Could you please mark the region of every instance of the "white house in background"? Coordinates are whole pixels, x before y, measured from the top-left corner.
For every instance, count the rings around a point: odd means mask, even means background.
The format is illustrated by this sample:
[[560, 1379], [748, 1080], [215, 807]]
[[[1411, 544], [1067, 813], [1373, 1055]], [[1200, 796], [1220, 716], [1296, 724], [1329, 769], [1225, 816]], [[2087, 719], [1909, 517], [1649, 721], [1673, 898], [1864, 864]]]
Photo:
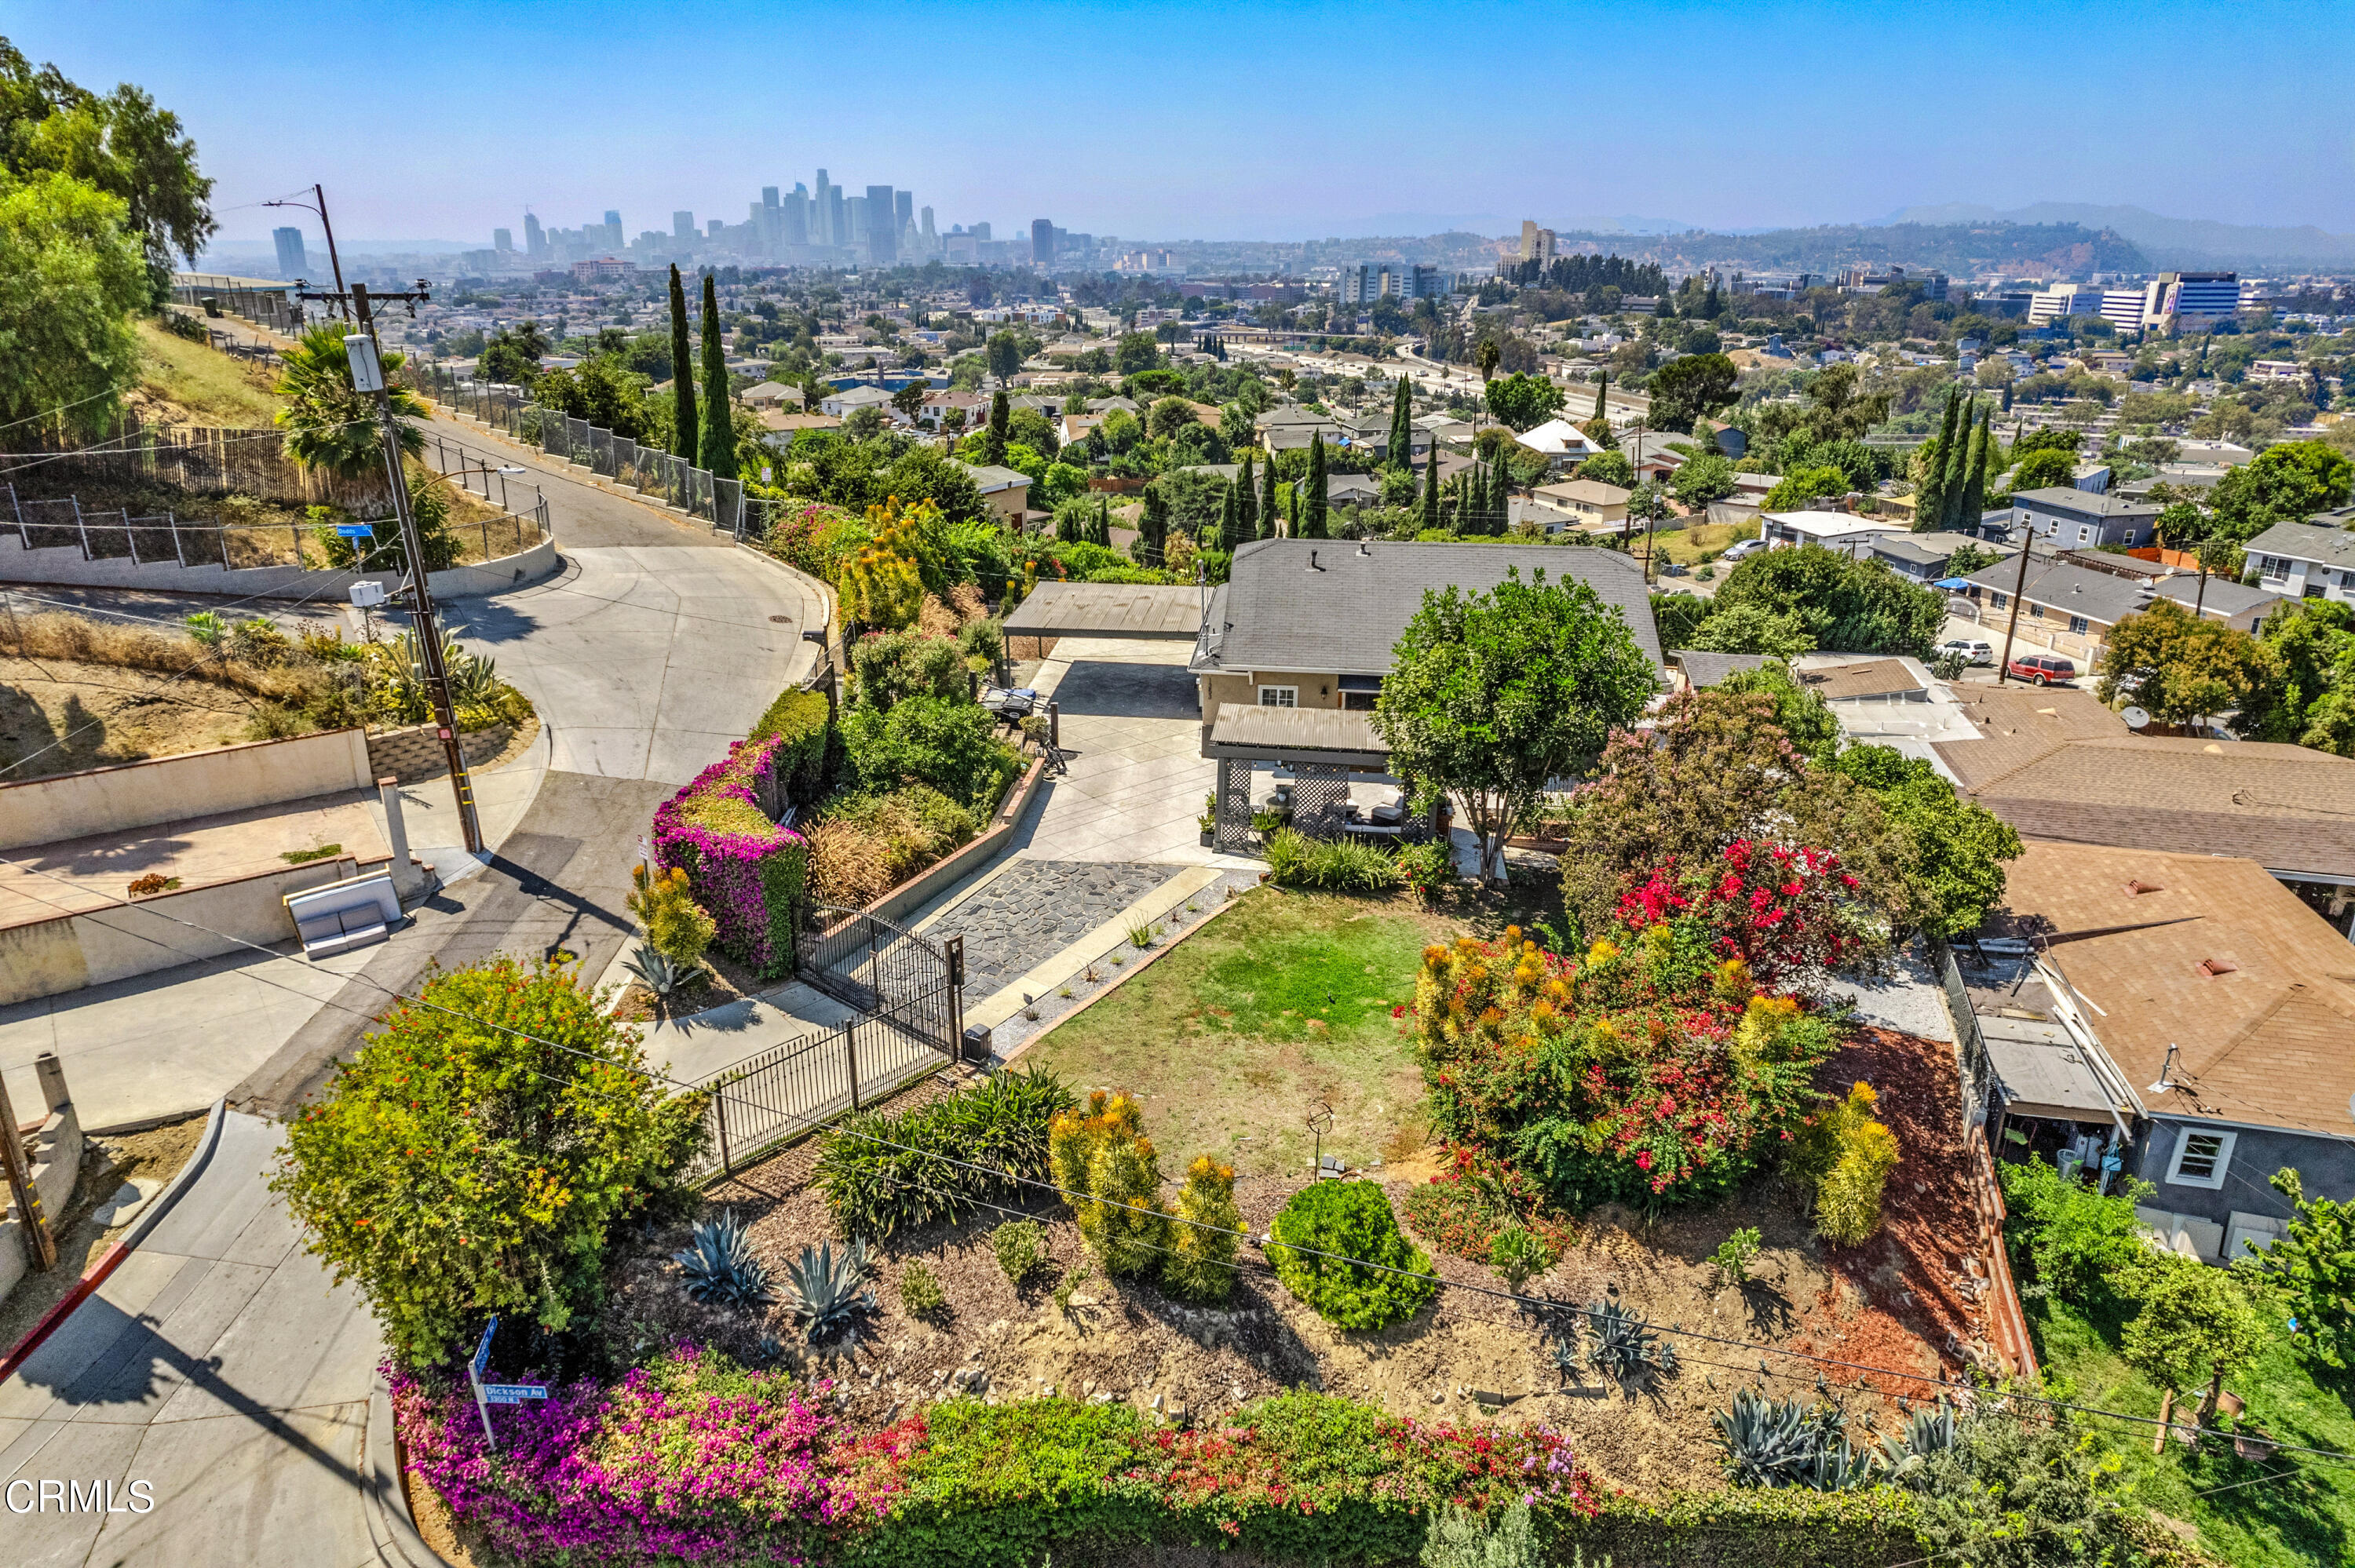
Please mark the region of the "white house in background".
[[846, 419], [858, 409], [871, 407], [889, 411], [892, 395], [876, 387], [855, 386], [832, 391], [821, 400], [820, 411], [835, 418]]
[[2307, 522], [2279, 522], [2248, 541], [2244, 547], [2249, 574], [2257, 586], [2293, 598], [2322, 598], [2343, 603], [2355, 603], [2355, 534], [2347, 524], [2355, 522], [2355, 507], [2318, 515]]
[[1909, 525], [1904, 523], [1834, 512], [1785, 512], [1762, 514], [1762, 535], [1770, 549], [1810, 546], [1831, 549], [1858, 559], [1871, 557], [1878, 543], [1888, 535], [1911, 533]]
[[1518, 443], [1547, 457], [1550, 471], [1557, 473], [1599, 453], [1603, 449], [1589, 437], [1568, 421], [1556, 417], [1518, 436]]

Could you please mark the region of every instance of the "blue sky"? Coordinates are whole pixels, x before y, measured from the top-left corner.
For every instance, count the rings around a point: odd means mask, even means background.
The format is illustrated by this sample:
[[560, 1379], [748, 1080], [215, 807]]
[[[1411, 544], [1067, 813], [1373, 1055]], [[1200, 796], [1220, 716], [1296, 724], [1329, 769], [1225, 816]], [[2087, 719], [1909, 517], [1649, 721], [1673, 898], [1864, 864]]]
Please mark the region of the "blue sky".
[[2174, 216], [2355, 231], [2355, 126], [2343, 111], [2355, 53], [2355, 11], [2345, 4], [2179, 4], [1579, 5], [847, 4], [317, 0], [301, 6], [210, 0], [8, 0], [0, 34], [95, 89], [133, 80], [182, 114], [197, 139], [227, 238], [261, 238], [280, 217], [245, 205], [320, 179], [336, 208], [339, 238], [434, 237], [480, 243], [530, 207], [553, 228], [621, 209], [627, 231], [666, 227], [676, 207], [739, 222], [762, 185], [815, 181], [911, 187], [942, 226], [986, 218], [1005, 233], [1036, 217], [1123, 238], [1303, 238], [1369, 232], [1369, 219], [1638, 214], [1723, 228], [1856, 221], [1916, 203], [2126, 202]]

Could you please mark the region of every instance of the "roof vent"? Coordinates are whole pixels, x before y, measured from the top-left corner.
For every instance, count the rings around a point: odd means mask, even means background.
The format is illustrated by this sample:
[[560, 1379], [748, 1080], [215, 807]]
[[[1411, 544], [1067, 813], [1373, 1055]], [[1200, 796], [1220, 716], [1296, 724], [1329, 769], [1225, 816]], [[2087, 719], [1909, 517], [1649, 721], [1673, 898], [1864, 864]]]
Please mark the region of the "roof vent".
[[2216, 958], [2202, 960], [2198, 969], [2204, 977], [2212, 978], [2237, 971], [2239, 966], [2228, 959]]
[[2163, 890], [2163, 885], [2147, 882], [2138, 878], [2131, 880], [2126, 885], [2125, 891], [2130, 895], [2140, 895]]
[[1308, 569], [1315, 571], [1321, 571], [1325, 569], [1318, 565], [1317, 558], [1318, 550], [1313, 549], [1309, 552]]

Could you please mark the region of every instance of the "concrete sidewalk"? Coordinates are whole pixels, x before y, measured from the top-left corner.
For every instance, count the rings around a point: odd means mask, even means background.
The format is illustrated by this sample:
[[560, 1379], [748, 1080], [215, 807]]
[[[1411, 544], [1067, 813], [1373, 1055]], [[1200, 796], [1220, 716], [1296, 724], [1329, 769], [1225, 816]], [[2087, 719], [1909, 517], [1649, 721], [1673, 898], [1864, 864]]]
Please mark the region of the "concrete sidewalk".
[[[301, 1251], [298, 1228], [265, 1188], [280, 1129], [261, 1119], [228, 1113], [208, 1160], [142, 1245], [5, 1384], [0, 1384], [0, 1481], [112, 1482], [121, 1512], [61, 1512], [61, 1506], [6, 1517], [2, 1560], [27, 1568], [97, 1563], [177, 1568], [285, 1563], [348, 1568], [376, 1561], [362, 1490], [368, 1400], [378, 1348], [376, 1329], [350, 1287], [334, 1287], [322, 1265]], [[131, 1512], [139, 1495], [153, 1496], [152, 1510]]]

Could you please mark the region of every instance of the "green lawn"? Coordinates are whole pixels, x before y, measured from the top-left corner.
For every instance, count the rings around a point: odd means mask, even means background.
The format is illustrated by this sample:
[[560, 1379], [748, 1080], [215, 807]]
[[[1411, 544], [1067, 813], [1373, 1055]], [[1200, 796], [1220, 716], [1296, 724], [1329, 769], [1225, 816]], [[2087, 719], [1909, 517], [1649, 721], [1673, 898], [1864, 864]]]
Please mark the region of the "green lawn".
[[1401, 901], [1375, 901], [1261, 888], [1253, 891], [1124, 986], [1031, 1046], [1023, 1062], [1054, 1070], [1083, 1095], [1091, 1087], [1123, 1088], [1138, 1095], [1165, 1171], [1174, 1175], [1199, 1152], [1217, 1153], [1248, 1175], [1308, 1169], [1316, 1141], [1304, 1122], [1322, 1098], [1335, 1113], [1323, 1149], [1357, 1164], [1404, 1147], [1392, 1137], [1417, 1123], [1423, 1080], [1411, 1045], [1391, 1009], [1411, 1001], [1422, 948], [1450, 928]]
[[[2236, 1458], [2230, 1441], [2209, 1437], [2195, 1454], [2170, 1441], [2165, 1457], [2151, 1454], [2148, 1427], [2095, 1419], [2091, 1423], [2123, 1457], [2142, 1500], [2164, 1513], [2197, 1525], [2202, 1547], [2236, 1568], [2290, 1568], [2355, 1562], [2355, 1466], [2280, 1452], [2262, 1463]], [[2333, 1373], [2326, 1383], [2283, 1341], [2225, 1384], [2247, 1401], [2246, 1418], [2280, 1441], [2355, 1454], [2355, 1378]], [[2074, 1402], [2156, 1418], [2162, 1393], [2115, 1352], [2119, 1324], [2097, 1319], [2074, 1307], [2050, 1298], [2025, 1303], [2046, 1371]]]

